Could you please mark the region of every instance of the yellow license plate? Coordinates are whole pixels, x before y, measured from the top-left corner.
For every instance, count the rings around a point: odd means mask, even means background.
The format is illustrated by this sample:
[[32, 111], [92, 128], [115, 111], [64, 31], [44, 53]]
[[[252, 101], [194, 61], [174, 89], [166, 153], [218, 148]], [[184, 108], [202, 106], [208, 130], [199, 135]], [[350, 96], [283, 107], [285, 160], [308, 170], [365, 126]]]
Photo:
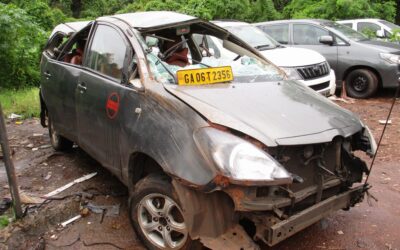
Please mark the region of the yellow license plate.
[[228, 82], [234, 80], [232, 70], [230, 66], [225, 66], [223, 67], [205, 68], [199, 69], [195, 69], [181, 70], [177, 71], [177, 77], [179, 86], [180, 85], [188, 86], [193, 85], [203, 85], [208, 84]]

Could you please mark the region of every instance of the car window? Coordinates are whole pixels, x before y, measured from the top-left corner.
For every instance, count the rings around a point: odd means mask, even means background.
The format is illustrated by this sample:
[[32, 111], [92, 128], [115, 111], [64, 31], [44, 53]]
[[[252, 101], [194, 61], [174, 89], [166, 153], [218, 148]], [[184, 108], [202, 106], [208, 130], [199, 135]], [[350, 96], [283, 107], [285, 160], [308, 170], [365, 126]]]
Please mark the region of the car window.
[[223, 27], [241, 39], [255, 48], [259, 50], [263, 50], [276, 48], [278, 44], [268, 35], [260, 29], [252, 25], [237, 25], [233, 26], [221, 26]]
[[320, 45], [319, 38], [322, 36], [326, 36], [330, 33], [326, 30], [312, 25], [304, 24], [294, 24], [293, 27], [293, 40], [294, 44], [307, 45]]
[[274, 39], [280, 43], [283, 44], [288, 44], [289, 38], [288, 40], [289, 29], [289, 25], [287, 24], [283, 24], [281, 25], [263, 25], [257, 26], [260, 28]]
[[352, 28], [353, 24], [351, 23], [341, 23], [342, 25]]
[[211, 55], [217, 58], [219, 58], [221, 57], [221, 53], [217, 46], [211, 38], [212, 37], [206, 36], [208, 35], [193, 34], [193, 39], [197, 45], [198, 45], [202, 52], [202, 53], [204, 56]]
[[55, 33], [49, 40], [45, 47], [45, 52], [52, 58], [57, 58], [66, 42], [68, 40], [68, 36], [63, 33], [57, 32], [59, 33]]
[[113, 28], [109, 26], [105, 25], [99, 25], [96, 30], [94, 35], [90, 49], [88, 55], [88, 59], [87, 63], [88, 67], [103, 74], [111, 77], [118, 80], [122, 80], [122, 75], [127, 49], [127, 47], [124, 40], [118, 32]]
[[391, 29], [394, 29], [399, 30], [400, 28], [400, 26], [397, 25], [392, 23], [385, 20], [380, 20], [377, 22], [379, 22], [387, 26]]
[[357, 25], [357, 30], [361, 32], [363, 32], [367, 30], [374, 31], [372, 32], [376, 32], [376, 31], [381, 29], [379, 25], [373, 23], [367, 22], [359, 22]]

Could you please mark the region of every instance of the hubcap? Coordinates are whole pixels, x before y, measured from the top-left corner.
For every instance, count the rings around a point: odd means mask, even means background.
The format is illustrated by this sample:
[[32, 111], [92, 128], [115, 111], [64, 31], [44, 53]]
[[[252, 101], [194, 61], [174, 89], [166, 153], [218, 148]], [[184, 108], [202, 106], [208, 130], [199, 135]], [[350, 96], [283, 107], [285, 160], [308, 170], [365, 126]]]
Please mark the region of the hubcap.
[[153, 193], [146, 196], [140, 201], [138, 209], [138, 221], [141, 229], [146, 238], [153, 244], [159, 248], [164, 249], [179, 249], [184, 245], [187, 239], [188, 235], [186, 224], [184, 223], [183, 214], [178, 205], [170, 198], [162, 194]]
[[368, 81], [366, 77], [364, 76], [358, 76], [354, 79], [353, 83], [354, 89], [359, 92], [361, 92], [365, 90], [368, 86]]

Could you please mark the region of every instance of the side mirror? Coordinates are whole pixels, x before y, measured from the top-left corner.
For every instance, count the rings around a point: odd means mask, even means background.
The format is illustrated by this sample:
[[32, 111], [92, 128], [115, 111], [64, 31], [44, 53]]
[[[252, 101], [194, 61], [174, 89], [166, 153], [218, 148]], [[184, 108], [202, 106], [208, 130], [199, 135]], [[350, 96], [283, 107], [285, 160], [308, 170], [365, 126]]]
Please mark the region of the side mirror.
[[319, 42], [323, 44], [330, 45], [332, 45], [334, 41], [333, 42], [333, 37], [329, 35], [325, 35], [327, 36], [323, 36], [319, 37]]
[[385, 35], [383, 30], [377, 30], [376, 32], [376, 36], [379, 38], [385, 38]]

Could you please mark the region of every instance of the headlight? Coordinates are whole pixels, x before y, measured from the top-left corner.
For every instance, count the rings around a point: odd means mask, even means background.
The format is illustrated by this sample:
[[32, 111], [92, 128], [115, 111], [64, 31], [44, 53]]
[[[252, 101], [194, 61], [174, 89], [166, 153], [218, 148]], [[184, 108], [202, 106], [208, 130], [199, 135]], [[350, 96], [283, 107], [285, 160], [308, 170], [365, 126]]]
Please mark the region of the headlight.
[[395, 64], [400, 64], [400, 56], [398, 55], [393, 54], [389, 53], [380, 53], [380, 57], [384, 60], [390, 63]]
[[252, 183], [272, 185], [273, 184], [287, 184], [292, 183], [292, 177], [274, 158], [252, 144], [240, 138], [233, 135], [210, 127], [206, 127], [201, 129], [195, 133], [194, 138], [200, 150], [213, 164], [216, 168], [217, 172], [226, 177], [233, 183], [247, 185], [251, 185]]
[[287, 74], [288, 78], [288, 79], [293, 80], [301, 80], [303, 79], [297, 71], [297, 69], [293, 68], [287, 68], [281, 67], [282, 70]]

